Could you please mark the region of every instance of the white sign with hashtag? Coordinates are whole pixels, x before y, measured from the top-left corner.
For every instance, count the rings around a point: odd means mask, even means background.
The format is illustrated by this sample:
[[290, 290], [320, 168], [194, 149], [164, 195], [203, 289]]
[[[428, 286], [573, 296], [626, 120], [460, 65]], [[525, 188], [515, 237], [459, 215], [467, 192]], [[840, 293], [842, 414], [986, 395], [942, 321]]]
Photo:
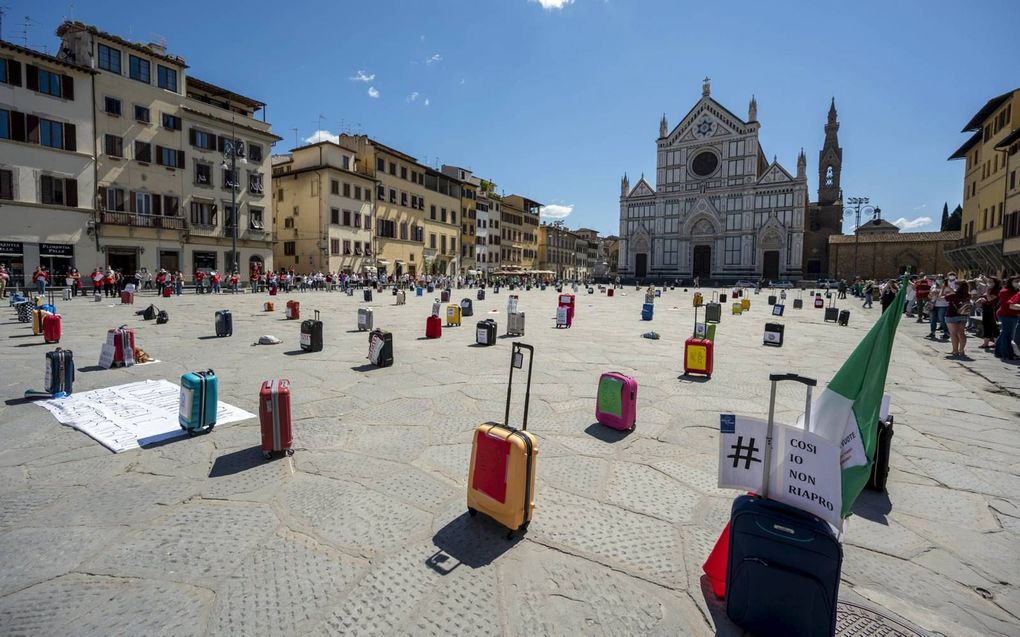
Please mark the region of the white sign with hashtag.
[[760, 493], [762, 488], [767, 430], [767, 420], [732, 414], [720, 414], [720, 449], [718, 483], [719, 488], [731, 488]]

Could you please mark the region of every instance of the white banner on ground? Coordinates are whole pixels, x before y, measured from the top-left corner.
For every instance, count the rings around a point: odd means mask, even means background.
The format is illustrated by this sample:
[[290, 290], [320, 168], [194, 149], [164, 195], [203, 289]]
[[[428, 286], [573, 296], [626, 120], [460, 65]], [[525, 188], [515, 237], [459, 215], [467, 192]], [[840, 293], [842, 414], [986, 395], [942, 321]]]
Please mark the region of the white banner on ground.
[[[39, 401], [35, 403], [47, 409], [62, 423], [85, 433], [110, 450], [117, 453], [185, 435], [178, 422], [178, 413], [180, 401], [180, 387], [164, 379], [142, 381], [76, 394], [60, 399]], [[256, 417], [255, 415], [225, 403], [218, 401], [216, 425], [221, 425]]]

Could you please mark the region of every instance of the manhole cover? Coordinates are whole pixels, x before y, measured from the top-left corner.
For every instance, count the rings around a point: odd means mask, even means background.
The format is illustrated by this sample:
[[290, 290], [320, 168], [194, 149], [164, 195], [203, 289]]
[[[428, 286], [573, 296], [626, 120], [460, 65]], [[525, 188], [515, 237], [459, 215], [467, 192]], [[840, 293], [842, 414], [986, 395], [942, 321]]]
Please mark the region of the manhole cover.
[[837, 606], [837, 614], [836, 635], [848, 637], [854, 636], [909, 637], [923, 637], [923, 634], [891, 618], [882, 615], [870, 609], [849, 602], [839, 602]]

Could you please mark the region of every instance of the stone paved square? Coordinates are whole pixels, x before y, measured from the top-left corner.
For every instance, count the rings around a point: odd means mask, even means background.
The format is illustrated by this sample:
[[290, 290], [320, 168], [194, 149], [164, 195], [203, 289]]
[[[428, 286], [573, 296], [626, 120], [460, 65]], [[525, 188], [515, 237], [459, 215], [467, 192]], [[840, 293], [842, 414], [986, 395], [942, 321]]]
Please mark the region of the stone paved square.
[[[302, 354], [298, 346], [299, 323], [262, 310], [266, 295], [155, 297], [139, 295], [134, 306], [79, 299], [57, 303], [65, 322], [62, 346], [76, 355], [76, 393], [150, 378], [178, 381], [185, 371], [213, 368], [220, 378], [220, 399], [254, 413], [262, 379], [291, 379], [296, 454], [266, 462], [260, 457], [257, 419], [215, 428], [212, 434], [115, 455], [20, 397], [26, 388], [42, 386], [44, 343], [3, 307], [0, 334], [5, 403], [0, 412], [0, 635], [185, 634], [687, 635], [738, 634], [706, 585], [700, 569], [738, 493], [716, 487], [719, 412], [766, 416], [771, 372], [794, 372], [827, 382], [881, 313], [848, 301], [849, 327], [823, 322], [819, 309], [786, 310], [786, 341], [780, 349], [763, 346], [763, 325], [773, 320], [764, 294], [751, 296], [752, 310], [739, 317], [724, 313], [716, 338], [715, 370], [710, 380], [682, 377], [682, 342], [693, 330], [692, 291], [666, 290], [650, 323], [639, 320], [643, 294], [630, 286], [612, 298], [579, 290], [574, 327], [555, 329], [555, 291], [515, 291], [526, 314], [526, 336], [505, 338], [507, 288], [474, 302], [474, 315], [433, 341], [423, 337], [432, 298], [411, 295], [400, 307], [387, 290], [370, 303], [338, 293], [310, 292], [275, 297], [300, 301], [302, 317], [321, 310], [326, 349]], [[896, 421], [888, 495], [864, 492], [846, 529], [841, 599], [864, 613], [879, 612], [920, 633], [967, 636], [1020, 635], [1020, 413], [1014, 368], [986, 361], [949, 362], [938, 344], [924, 341], [916, 323], [901, 322], [887, 384]], [[465, 495], [472, 429], [483, 420], [502, 420], [510, 346], [515, 339], [535, 346], [529, 428], [539, 439], [535, 521], [524, 536], [508, 542], [501, 526], [465, 514]], [[636, 431], [625, 436], [593, 424], [597, 377], [608, 369], [636, 376], [640, 385]], [[109, 371], [95, 367], [107, 329], [123, 324], [136, 329], [138, 344], [162, 363]], [[382, 370], [366, 366], [367, 334], [355, 330], [359, 307], [373, 307], [376, 325], [393, 332], [395, 364]], [[804, 407], [800, 390], [779, 391], [777, 418], [791, 421]], [[474, 323], [492, 317], [500, 327], [495, 347], [474, 347]], [[234, 336], [213, 339], [213, 313], [225, 307], [234, 311]], [[170, 323], [158, 326], [134, 315], [152, 301], [170, 313]], [[851, 634], [861, 616], [843, 613], [840, 634]], [[510, 418], [519, 423], [523, 393], [516, 390]], [[253, 346], [264, 333], [281, 338], [280, 346]], [[475, 297], [475, 290], [453, 290], [453, 300]], [[662, 339], [641, 338], [650, 329]]]

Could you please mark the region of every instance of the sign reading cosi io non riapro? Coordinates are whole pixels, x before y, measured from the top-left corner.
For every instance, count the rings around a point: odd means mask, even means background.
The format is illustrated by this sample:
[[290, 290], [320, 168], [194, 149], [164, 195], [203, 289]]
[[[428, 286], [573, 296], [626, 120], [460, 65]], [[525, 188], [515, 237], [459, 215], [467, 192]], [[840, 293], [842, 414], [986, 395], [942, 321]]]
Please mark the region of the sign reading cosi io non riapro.
[[774, 428], [769, 497], [812, 514], [828, 522], [837, 528], [841, 528], [841, 478], [840, 455], [838, 447], [822, 437], [795, 427], [776, 424]]

